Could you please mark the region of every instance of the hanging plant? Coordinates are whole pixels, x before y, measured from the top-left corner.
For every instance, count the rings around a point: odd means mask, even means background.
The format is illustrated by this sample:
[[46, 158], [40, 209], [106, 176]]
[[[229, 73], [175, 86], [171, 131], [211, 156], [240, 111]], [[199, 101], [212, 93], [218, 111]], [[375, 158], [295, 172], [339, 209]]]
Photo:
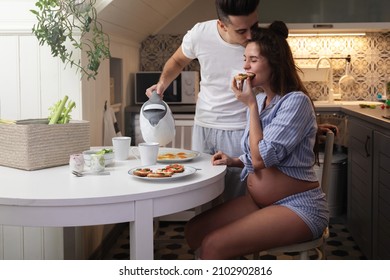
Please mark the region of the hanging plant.
[[[51, 53], [54, 57], [58, 57], [67, 65], [74, 66], [90, 79], [96, 77], [101, 61], [110, 57], [109, 44], [109, 36], [102, 31], [102, 26], [97, 20], [97, 12], [94, 6], [97, 0], [39, 0], [34, 5], [39, 9], [30, 11], [36, 16], [38, 22], [32, 27], [33, 34], [38, 38], [40, 45], [47, 44], [51, 49]], [[87, 65], [81, 65], [81, 58], [75, 58], [72, 50], [68, 49], [69, 44], [75, 49], [79, 49], [86, 52], [88, 61]]]

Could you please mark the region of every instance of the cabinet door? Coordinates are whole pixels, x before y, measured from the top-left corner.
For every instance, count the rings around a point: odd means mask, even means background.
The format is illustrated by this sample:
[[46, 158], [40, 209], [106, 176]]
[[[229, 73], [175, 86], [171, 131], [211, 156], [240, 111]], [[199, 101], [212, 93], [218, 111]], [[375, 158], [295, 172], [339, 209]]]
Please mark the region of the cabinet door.
[[[385, 11], [389, 9], [389, 4], [388, 0], [373, 0], [369, 1], [363, 0], [350, 0], [346, 1], [332, 0], [323, 0], [319, 1], [307, 0], [294, 1], [276, 0], [271, 1], [260, 1], [258, 12], [258, 15], [261, 23], [269, 23], [276, 19], [284, 21], [288, 23], [355, 23], [382, 22], [388, 22], [390, 18], [390, 15], [380, 11]], [[313, 24], [309, 25], [313, 29]]]
[[348, 124], [349, 128], [348, 166], [348, 226], [352, 236], [360, 248], [367, 258], [372, 258], [372, 139], [373, 135], [371, 127], [362, 122], [355, 119], [351, 118]]
[[390, 137], [379, 132], [374, 132], [373, 175], [373, 259], [390, 259], [390, 180]]

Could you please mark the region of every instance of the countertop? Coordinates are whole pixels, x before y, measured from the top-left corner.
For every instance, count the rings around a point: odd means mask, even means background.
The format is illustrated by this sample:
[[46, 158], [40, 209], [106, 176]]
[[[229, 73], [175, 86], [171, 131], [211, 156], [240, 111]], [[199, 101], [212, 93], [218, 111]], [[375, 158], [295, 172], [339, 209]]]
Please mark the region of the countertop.
[[[331, 104], [327, 102], [319, 102], [315, 101], [314, 104], [317, 112], [327, 112], [331, 111], [337, 112], [341, 112], [347, 115], [359, 118], [373, 124], [390, 130], [390, 120], [383, 117], [385, 111], [381, 107], [382, 103], [376, 102], [354, 101], [336, 101]], [[376, 108], [361, 108], [358, 104], [367, 104], [376, 105]]]

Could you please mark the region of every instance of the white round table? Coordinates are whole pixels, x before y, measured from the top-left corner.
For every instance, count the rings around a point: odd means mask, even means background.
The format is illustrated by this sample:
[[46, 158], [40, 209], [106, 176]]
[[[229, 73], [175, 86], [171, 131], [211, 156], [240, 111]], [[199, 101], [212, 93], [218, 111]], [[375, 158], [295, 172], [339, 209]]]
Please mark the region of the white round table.
[[153, 218], [186, 210], [207, 203], [223, 192], [226, 166], [213, 166], [210, 161], [210, 155], [201, 154], [201, 156], [183, 164], [201, 169], [190, 175], [181, 178], [161, 181], [143, 180], [128, 174], [128, 170], [140, 165], [139, 161], [132, 158], [126, 161], [117, 162], [106, 168], [111, 175], [76, 177], [70, 173], [69, 165], [34, 171], [26, 171], [0, 166], [0, 224], [6, 225], [44, 227], [69, 227], [130, 222], [130, 259], [153, 259]]

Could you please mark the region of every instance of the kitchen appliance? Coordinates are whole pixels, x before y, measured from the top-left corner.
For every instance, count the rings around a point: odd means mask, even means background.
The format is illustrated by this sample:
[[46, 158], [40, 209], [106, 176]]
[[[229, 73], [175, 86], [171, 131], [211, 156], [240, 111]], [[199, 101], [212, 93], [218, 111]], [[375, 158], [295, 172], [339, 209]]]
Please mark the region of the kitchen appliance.
[[155, 90], [149, 100], [145, 102], [141, 108], [140, 115], [140, 126], [143, 139], [147, 142], [158, 142], [160, 146], [164, 146], [169, 143], [174, 139], [175, 135], [175, 125], [173, 116], [169, 106], [162, 100]]
[[[199, 92], [199, 73], [196, 71], [182, 71], [179, 75], [168, 87], [165, 91], [163, 99], [167, 104], [195, 104], [197, 95]], [[148, 98], [145, 93], [148, 88], [153, 85], [157, 83], [160, 77], [161, 72], [136, 72], [135, 75], [135, 104], [142, 104], [148, 100]]]
[[350, 74], [351, 72], [351, 57], [349, 54], [346, 59], [346, 64], [345, 73], [339, 80], [339, 90], [340, 98], [342, 98], [343, 93], [347, 94], [347, 95], [352, 93], [353, 88], [352, 87], [355, 82], [355, 78]]

